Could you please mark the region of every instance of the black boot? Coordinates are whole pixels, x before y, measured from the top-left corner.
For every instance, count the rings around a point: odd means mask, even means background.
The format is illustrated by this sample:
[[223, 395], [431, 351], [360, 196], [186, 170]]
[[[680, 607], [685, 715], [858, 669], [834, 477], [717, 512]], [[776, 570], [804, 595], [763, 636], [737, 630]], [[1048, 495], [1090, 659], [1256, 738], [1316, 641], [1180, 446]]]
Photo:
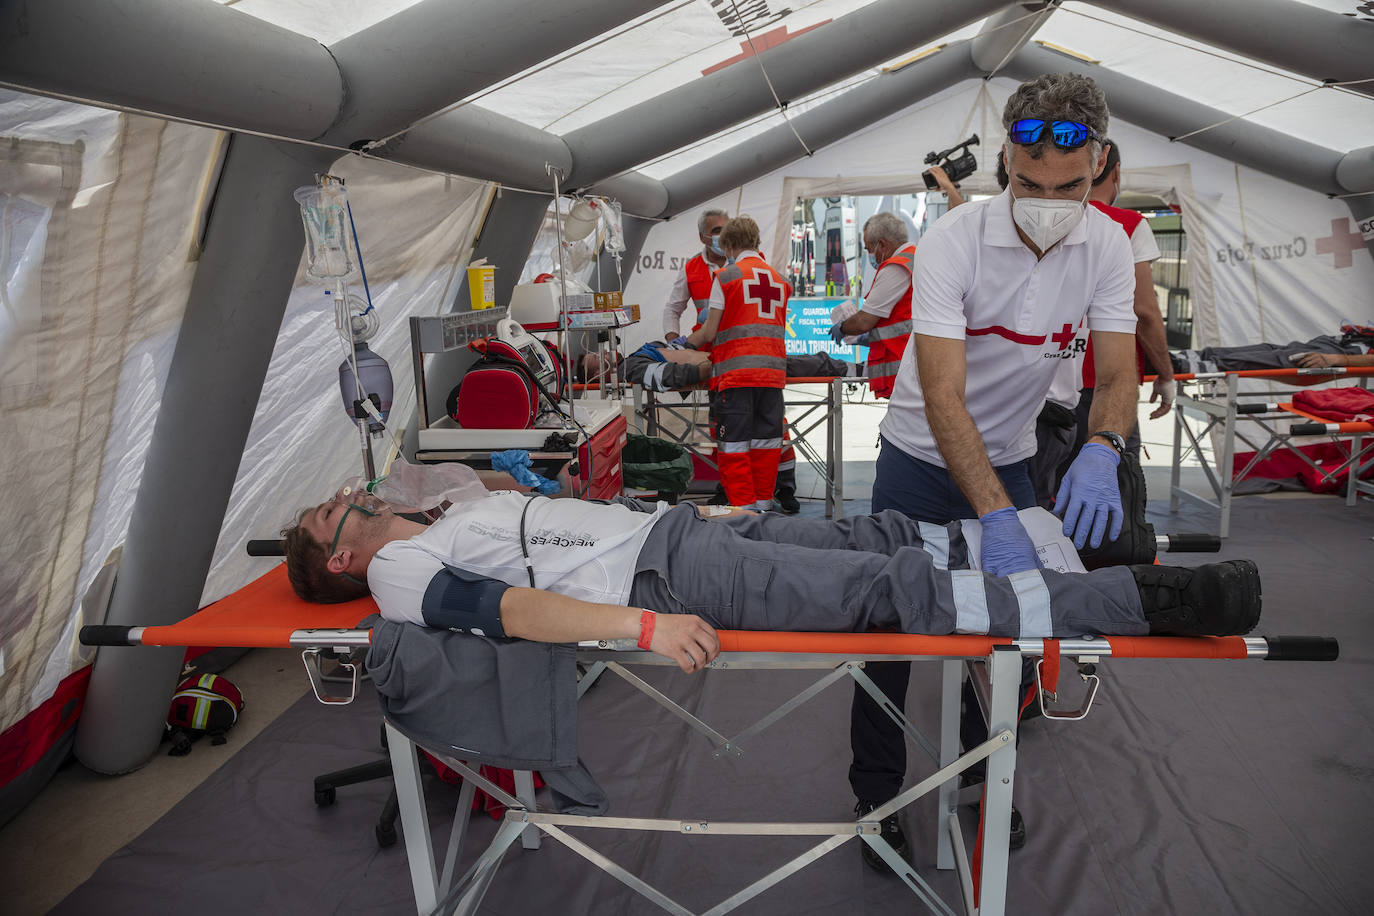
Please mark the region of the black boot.
[[708, 505], [728, 505], [729, 501], [721, 484], [717, 484], [716, 488], [712, 495], [707, 502]]
[[793, 488], [779, 486], [775, 493], [775, 502], [783, 515], [797, 515], [800, 511], [800, 505]]
[[[898, 817], [895, 813], [881, 820], [881, 835], [902, 859], [909, 862], [910, 848], [908, 841], [898, 821]], [[882, 871], [890, 871], [889, 867], [875, 851], [864, 841], [860, 845], [864, 862], [873, 868]], [[883, 803], [870, 802], [859, 800], [855, 810], [856, 817], [863, 818]]]
[[1256, 565], [1251, 560], [1231, 560], [1192, 568], [1146, 565], [1137, 565], [1129, 567], [1139, 589], [1145, 618], [1153, 635], [1199, 636], [1204, 635], [1230, 636], [1247, 634], [1258, 624], [1261, 610], [1261, 583]]
[[1097, 548], [1085, 548], [1078, 552], [1086, 569], [1093, 570], [1108, 566], [1152, 563], [1158, 553], [1154, 527], [1146, 519], [1146, 487], [1142, 469], [1137, 458], [1129, 452], [1122, 455], [1118, 467], [1118, 482], [1124, 515], [1122, 530], [1117, 540], [1103, 543]]

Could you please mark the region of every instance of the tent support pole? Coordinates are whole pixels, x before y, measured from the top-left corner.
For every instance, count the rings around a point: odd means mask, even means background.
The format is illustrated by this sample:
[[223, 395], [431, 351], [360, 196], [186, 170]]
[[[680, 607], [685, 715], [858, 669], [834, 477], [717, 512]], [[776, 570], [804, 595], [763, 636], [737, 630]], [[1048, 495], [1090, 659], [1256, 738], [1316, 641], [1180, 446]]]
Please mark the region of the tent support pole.
[[[171, 624], [197, 612], [303, 248], [303, 229], [292, 191], [329, 166], [336, 154], [245, 135], [233, 135], [165, 384], [106, 624]], [[90, 770], [120, 774], [143, 766], [158, 747], [170, 697], [179, 675], [184, 649], [110, 648], [99, 652], [75, 740], [75, 754]]]

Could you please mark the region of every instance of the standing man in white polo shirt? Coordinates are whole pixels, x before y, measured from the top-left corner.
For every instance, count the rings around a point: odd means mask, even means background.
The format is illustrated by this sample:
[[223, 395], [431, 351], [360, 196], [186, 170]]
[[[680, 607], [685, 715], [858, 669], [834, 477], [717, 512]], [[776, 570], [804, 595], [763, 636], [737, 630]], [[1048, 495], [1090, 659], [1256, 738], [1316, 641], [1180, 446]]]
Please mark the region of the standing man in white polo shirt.
[[[1055, 511], [1064, 518], [1064, 532], [1080, 546], [1116, 539], [1123, 516], [1115, 474], [1123, 439], [1135, 418], [1133, 270], [1128, 240], [1114, 222], [1086, 204], [1100, 161], [1109, 116], [1104, 94], [1089, 78], [1053, 73], [1022, 84], [1009, 98], [1003, 116], [1009, 189], [996, 198], [964, 204], [940, 219], [924, 235], [915, 257], [912, 312], [913, 342], [904, 355], [881, 432], [872, 510], [897, 509], [921, 521], [941, 523], [958, 518], [978, 518], [982, 525], [982, 570], [1016, 580], [1023, 614], [1034, 615], [1043, 604], [1044, 585], [1035, 549], [1015, 512], [1036, 504], [1026, 465], [1036, 449], [1035, 424], [1064, 349], [1070, 346], [1080, 323], [1086, 319], [1098, 357], [1098, 387], [1092, 415], [1093, 435], [1067, 475], [1065, 497]], [[889, 800], [900, 790], [906, 770], [902, 733], [864, 692], [856, 690], [851, 734], [855, 755], [849, 776], [861, 809]], [[897, 707], [905, 706], [908, 663], [869, 665], [868, 672]], [[883, 833], [900, 853], [906, 843], [896, 822]]]

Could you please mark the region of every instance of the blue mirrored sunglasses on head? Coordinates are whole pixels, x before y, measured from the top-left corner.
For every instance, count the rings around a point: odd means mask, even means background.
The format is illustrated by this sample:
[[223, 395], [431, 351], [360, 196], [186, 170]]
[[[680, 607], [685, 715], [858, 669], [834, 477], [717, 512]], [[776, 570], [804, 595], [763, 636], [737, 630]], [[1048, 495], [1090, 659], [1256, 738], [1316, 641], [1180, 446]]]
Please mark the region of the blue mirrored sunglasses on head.
[[1026, 145], [1038, 142], [1048, 127], [1052, 143], [1060, 149], [1071, 150], [1081, 148], [1091, 139], [1099, 139], [1098, 134], [1086, 125], [1075, 121], [1063, 120], [1049, 121], [1037, 118], [1014, 120], [1008, 133], [1009, 139], [1015, 144]]

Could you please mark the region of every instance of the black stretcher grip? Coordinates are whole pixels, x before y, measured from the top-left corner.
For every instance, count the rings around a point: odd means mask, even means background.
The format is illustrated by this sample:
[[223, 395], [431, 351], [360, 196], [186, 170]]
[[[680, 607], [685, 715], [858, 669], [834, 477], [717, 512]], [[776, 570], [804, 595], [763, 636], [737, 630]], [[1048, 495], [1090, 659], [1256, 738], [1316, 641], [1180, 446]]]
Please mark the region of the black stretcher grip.
[[89, 646], [116, 646], [139, 645], [129, 641], [129, 634], [133, 628], [129, 626], [113, 625], [88, 625], [80, 628], [79, 635], [79, 640], [81, 644]]
[[1204, 533], [1181, 533], [1165, 535], [1168, 539], [1167, 552], [1174, 552], [1215, 553], [1220, 551], [1222, 539], [1218, 536]]
[[1293, 636], [1274, 636], [1265, 638], [1268, 645], [1266, 660], [1297, 661], [1333, 661], [1338, 658], [1339, 650], [1338, 640], [1329, 637]]
[[1327, 432], [1326, 424], [1314, 422], [1306, 423], [1295, 423], [1291, 425], [1289, 431], [1291, 435], [1303, 436], [1308, 435], [1321, 435]]
[[274, 556], [284, 556], [284, 542], [280, 539], [248, 540], [246, 549], [249, 556], [259, 557]]

